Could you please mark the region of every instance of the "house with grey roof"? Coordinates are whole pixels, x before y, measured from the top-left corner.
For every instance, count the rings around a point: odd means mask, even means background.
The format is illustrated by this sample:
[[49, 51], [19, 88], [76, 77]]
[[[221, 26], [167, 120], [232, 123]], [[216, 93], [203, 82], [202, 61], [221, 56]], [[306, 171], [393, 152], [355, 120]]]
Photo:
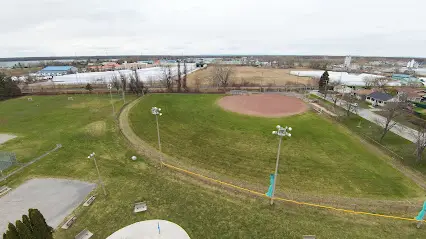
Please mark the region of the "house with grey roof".
[[377, 92], [372, 92], [372, 93], [366, 96], [366, 102], [370, 103], [374, 106], [380, 105], [378, 106], [385, 106], [387, 102], [392, 101], [392, 100], [394, 97], [386, 93], [375, 91]]

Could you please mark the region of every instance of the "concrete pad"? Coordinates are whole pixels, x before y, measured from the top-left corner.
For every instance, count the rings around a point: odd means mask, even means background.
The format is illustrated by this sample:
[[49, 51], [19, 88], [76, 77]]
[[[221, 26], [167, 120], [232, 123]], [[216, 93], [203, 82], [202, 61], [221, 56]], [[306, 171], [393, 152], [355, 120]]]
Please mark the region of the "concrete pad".
[[52, 179], [31, 179], [26, 182], [2, 197], [0, 199], [0, 233], [4, 232], [9, 222], [14, 222], [22, 217], [23, 214], [28, 214], [28, 208], [34, 208], [39, 209], [46, 219], [47, 223], [54, 228], [58, 227], [61, 222], [79, 205], [80, 205], [91, 191], [95, 188], [95, 184], [74, 180]]
[[75, 236], [75, 239], [87, 239], [91, 238], [94, 234], [91, 232], [87, 230], [89, 229], [84, 229], [84, 230], [80, 232], [80, 233]]
[[16, 138], [17, 136], [9, 134], [0, 134], [0, 144], [6, 143], [5, 142], [10, 140]]

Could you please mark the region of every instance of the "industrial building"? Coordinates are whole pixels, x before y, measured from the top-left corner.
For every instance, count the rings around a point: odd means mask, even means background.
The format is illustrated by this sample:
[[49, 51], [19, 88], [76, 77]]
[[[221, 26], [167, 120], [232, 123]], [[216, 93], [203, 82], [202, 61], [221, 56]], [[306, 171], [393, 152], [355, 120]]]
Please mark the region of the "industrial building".
[[53, 76], [71, 74], [77, 72], [77, 68], [72, 66], [48, 66], [38, 72], [37, 74], [39, 75], [46, 76]]

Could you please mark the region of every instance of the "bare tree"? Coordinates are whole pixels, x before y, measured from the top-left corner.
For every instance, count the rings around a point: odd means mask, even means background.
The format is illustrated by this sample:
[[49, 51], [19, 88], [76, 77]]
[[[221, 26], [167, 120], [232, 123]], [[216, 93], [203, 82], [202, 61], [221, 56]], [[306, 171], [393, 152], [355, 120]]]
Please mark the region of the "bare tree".
[[119, 73], [122, 89], [122, 94], [123, 102], [126, 103], [125, 98], [125, 92], [127, 88], [127, 76], [125, 74], [121, 73]]
[[376, 88], [381, 89], [383, 90], [390, 80], [388, 78], [382, 77], [367, 77], [363, 79], [364, 83], [365, 83], [366, 87], [372, 88]]
[[111, 79], [111, 83], [113, 87], [117, 90], [117, 92], [119, 91], [121, 86], [120, 81], [116, 75], [114, 74]]
[[201, 83], [201, 78], [200, 77], [196, 77], [195, 80], [195, 91], [198, 92], [200, 91]]
[[131, 74], [130, 77], [129, 87], [131, 91], [135, 94], [139, 95], [143, 95], [145, 89], [144, 84], [140, 79], [138, 75], [136, 70], [134, 70], [134, 74]]
[[373, 80], [374, 82], [374, 78], [368, 77], [364, 77], [363, 80], [366, 88], [372, 88], [374, 85]]
[[214, 65], [212, 68], [212, 72], [211, 70], [213, 84], [216, 86], [221, 87], [225, 90], [227, 86], [229, 86], [232, 82], [234, 73], [234, 69], [232, 66], [218, 65]]
[[338, 92], [334, 91], [333, 91], [329, 93], [329, 97], [331, 98], [333, 105], [334, 110], [336, 107], [337, 101], [339, 100], [340, 96]]
[[181, 73], [180, 64], [180, 60], [178, 60], [177, 65], [177, 91], [180, 92], [181, 92], [181, 88], [182, 84], [181, 86], [182, 80]]
[[147, 82], [148, 82], [149, 87], [151, 87], [152, 89], [154, 82], [154, 77], [152, 76], [148, 76]]
[[187, 76], [188, 72], [187, 71], [187, 67], [186, 60], [184, 60], [183, 71], [183, 87], [184, 91], [188, 92], [186, 91], [188, 91], [187, 82]]
[[416, 148], [415, 152], [414, 152], [416, 156], [416, 162], [420, 162], [422, 159], [422, 155], [426, 147], [426, 122], [422, 121], [418, 126], [416, 136], [416, 140], [415, 144]]
[[385, 135], [398, 123], [394, 120], [403, 113], [403, 110], [406, 106], [407, 104], [405, 100], [401, 99], [400, 99], [396, 101], [388, 102], [385, 106], [383, 112], [384, 119], [378, 118], [375, 120], [377, 124], [383, 127], [383, 128], [379, 142], [380, 141], [381, 143]]
[[350, 94], [343, 94], [342, 96], [344, 107], [346, 110], [346, 116], [350, 116], [350, 113], [355, 113], [356, 115], [358, 108], [358, 106], [356, 97]]
[[166, 87], [168, 92], [173, 92], [173, 86], [172, 77], [171, 66], [169, 65], [164, 65], [166, 66], [162, 66], [161, 71], [162, 69], [162, 77], [161, 81], [164, 86], [165, 87]]

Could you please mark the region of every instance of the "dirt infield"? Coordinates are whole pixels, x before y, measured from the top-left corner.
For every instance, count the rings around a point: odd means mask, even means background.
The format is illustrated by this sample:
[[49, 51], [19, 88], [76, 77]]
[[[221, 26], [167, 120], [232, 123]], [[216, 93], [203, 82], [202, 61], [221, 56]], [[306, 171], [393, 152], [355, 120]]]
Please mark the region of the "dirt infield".
[[287, 96], [276, 94], [260, 94], [256, 95], [246, 95], [226, 96], [222, 98], [216, 103], [220, 106], [226, 110], [231, 111], [242, 114], [264, 117], [282, 117], [291, 115], [298, 114], [305, 112], [308, 108], [306, 104], [301, 100], [295, 97]]

